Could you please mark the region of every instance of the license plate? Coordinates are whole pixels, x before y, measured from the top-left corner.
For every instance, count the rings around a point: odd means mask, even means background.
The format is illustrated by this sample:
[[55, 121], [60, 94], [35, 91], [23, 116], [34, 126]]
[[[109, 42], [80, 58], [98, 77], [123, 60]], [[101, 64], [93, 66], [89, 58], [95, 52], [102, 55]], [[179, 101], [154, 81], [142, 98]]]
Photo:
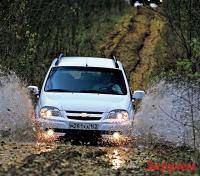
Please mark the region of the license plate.
[[72, 129], [87, 130], [98, 130], [98, 126], [99, 128], [98, 124], [93, 124], [79, 123], [69, 123], [69, 128]]

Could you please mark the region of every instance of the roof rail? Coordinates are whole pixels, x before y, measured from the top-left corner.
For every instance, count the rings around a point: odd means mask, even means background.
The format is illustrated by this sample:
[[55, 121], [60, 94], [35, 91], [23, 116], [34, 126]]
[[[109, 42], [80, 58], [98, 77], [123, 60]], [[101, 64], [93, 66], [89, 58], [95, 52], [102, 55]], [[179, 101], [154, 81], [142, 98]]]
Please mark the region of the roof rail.
[[57, 67], [60, 62], [62, 57], [64, 57], [64, 54], [62, 52], [57, 59], [55, 63], [55, 67], [56, 65]]
[[116, 68], [119, 68], [119, 65], [118, 65], [116, 57], [113, 55], [111, 55], [112, 58], [114, 62]]

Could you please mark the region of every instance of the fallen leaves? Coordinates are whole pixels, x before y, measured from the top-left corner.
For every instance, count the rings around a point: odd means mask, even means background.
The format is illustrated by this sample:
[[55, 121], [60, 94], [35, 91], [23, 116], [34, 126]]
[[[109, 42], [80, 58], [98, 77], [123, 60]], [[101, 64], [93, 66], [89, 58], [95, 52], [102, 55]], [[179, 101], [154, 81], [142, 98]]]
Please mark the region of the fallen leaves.
[[43, 143], [33, 144], [18, 144], [14, 143], [10, 144], [8, 143], [1, 145], [0, 152], [0, 175], [117, 175], [115, 174], [122, 175], [148, 175], [152, 174], [146, 170], [148, 161], [156, 162], [160, 163], [164, 161], [171, 163], [179, 162], [184, 163], [192, 162], [192, 151], [184, 148], [167, 147], [162, 145], [144, 147], [139, 147], [129, 144], [129, 146], [91, 146], [73, 145], [69, 143], [61, 143], [60, 142], [47, 144]]

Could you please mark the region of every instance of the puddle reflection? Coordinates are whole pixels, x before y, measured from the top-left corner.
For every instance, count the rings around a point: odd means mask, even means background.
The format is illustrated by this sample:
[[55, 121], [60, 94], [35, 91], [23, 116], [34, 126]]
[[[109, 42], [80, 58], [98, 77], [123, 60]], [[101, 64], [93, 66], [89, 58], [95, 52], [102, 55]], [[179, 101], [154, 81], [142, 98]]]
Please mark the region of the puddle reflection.
[[39, 141], [36, 145], [36, 153], [40, 153], [49, 152], [55, 150], [58, 146], [58, 144], [54, 143], [46, 144], [48, 143], [39, 143]]
[[122, 168], [125, 164], [128, 158], [128, 154], [127, 151], [126, 153], [127, 149], [119, 149], [113, 148], [115, 149], [109, 150], [107, 155], [109, 159], [109, 161], [112, 165], [112, 168], [116, 170]]

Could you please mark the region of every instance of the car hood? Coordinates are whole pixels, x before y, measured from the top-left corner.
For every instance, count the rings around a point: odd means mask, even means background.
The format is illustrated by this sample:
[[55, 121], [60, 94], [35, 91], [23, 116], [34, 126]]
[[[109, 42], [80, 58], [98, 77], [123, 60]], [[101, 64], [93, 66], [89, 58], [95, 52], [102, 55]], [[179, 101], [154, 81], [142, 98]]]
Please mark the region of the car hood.
[[71, 111], [82, 111], [101, 112], [108, 112], [115, 109], [121, 109], [128, 110], [131, 101], [128, 95], [115, 95], [99, 94], [79, 93], [46, 93], [40, 96], [40, 105], [41, 107], [46, 106], [53, 106], [59, 108], [60, 110]]

